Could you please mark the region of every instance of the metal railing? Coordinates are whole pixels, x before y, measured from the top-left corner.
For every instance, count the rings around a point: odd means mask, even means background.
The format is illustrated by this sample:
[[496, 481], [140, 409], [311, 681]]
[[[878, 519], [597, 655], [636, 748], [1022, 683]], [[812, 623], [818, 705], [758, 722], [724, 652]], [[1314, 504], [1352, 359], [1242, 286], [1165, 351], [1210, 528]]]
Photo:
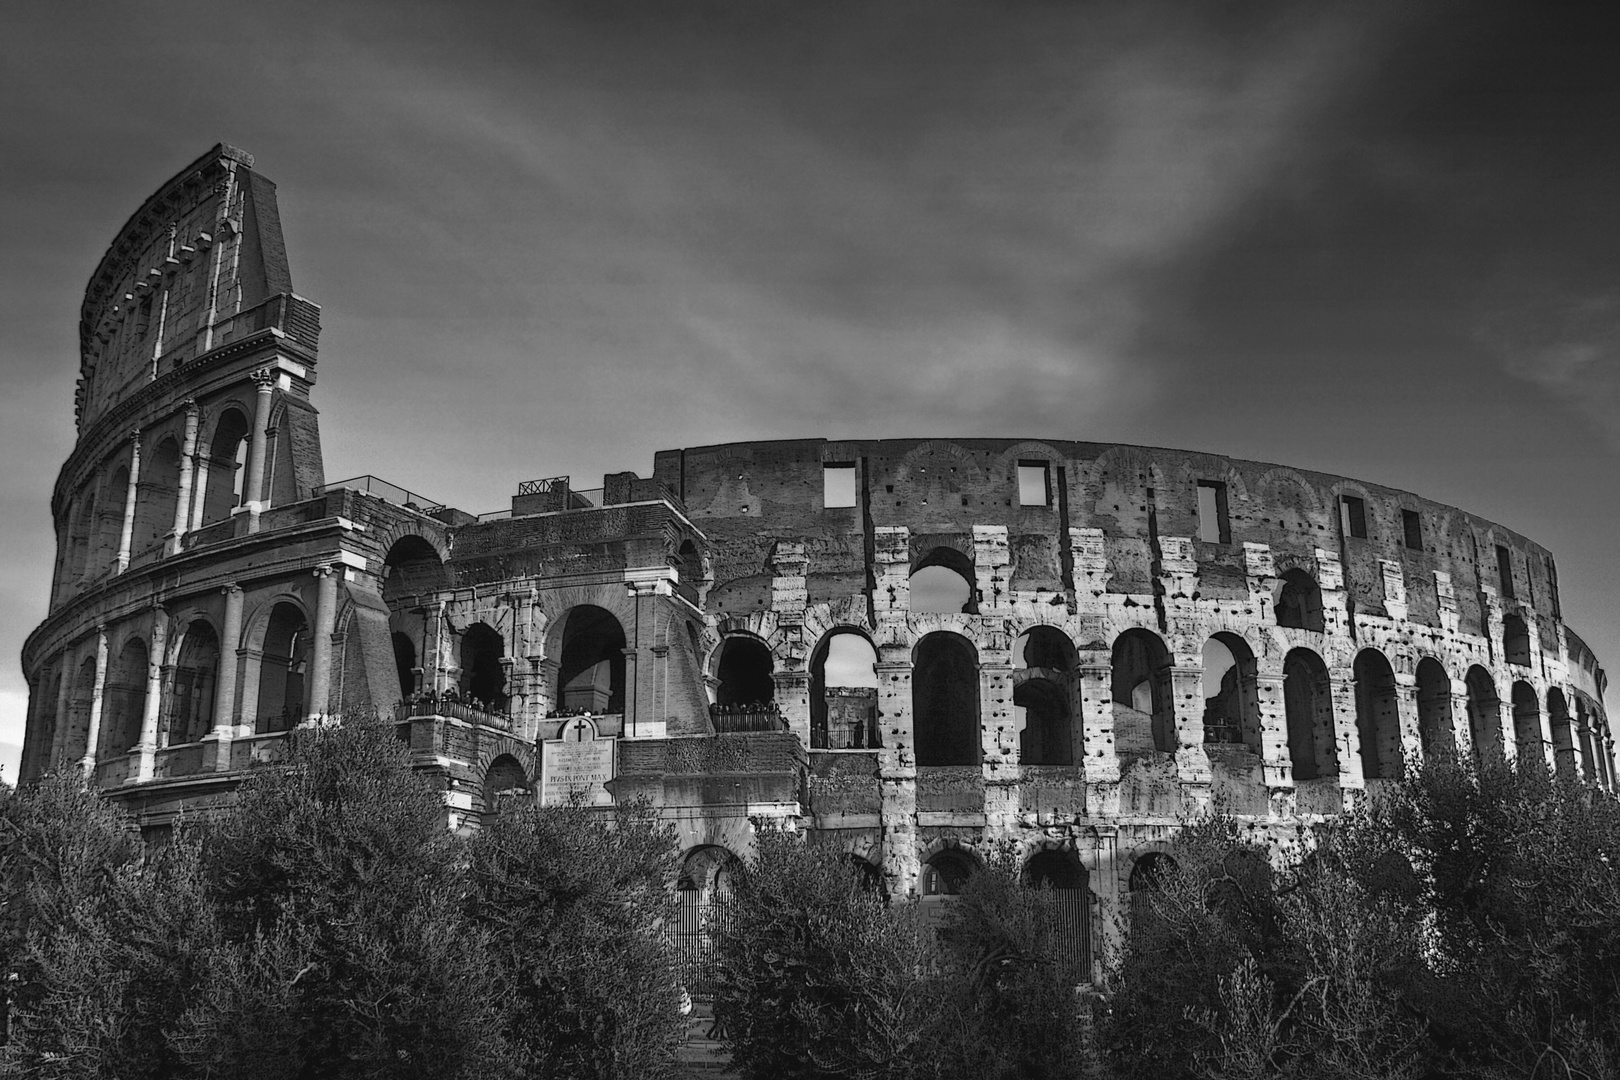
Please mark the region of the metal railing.
[[742, 704], [710, 704], [709, 711], [714, 728], [717, 734], [772, 732], [787, 730], [787, 723], [774, 702], [755, 702]]
[[498, 728], [504, 731], [512, 731], [513, 719], [501, 703], [421, 698], [416, 700], [396, 704], [393, 711], [395, 723], [418, 717], [445, 717]]
[[432, 513], [446, 508], [446, 504], [440, 503], [369, 474], [331, 483], [315, 488], [315, 494], [320, 495], [334, 490], [347, 489], [371, 495], [424, 514]]

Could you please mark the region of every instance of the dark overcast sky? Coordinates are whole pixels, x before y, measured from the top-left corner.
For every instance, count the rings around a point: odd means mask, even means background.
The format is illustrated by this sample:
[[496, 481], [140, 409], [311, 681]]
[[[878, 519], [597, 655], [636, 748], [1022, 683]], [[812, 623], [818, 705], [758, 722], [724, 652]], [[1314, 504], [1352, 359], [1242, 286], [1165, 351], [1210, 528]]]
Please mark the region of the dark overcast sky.
[[[158, 185], [218, 140], [246, 148], [277, 184], [296, 289], [325, 312], [318, 387], [329, 478], [370, 472], [474, 512], [501, 508], [521, 479], [567, 473], [594, 487], [603, 471], [650, 470], [653, 450], [743, 438], [938, 435], [1074, 438], [1175, 446], [1314, 468], [1406, 488], [1502, 522], [1556, 553], [1568, 622], [1620, 672], [1620, 477], [1620, 4], [1312, 3], [617, 2], [81, 5], [13, 0], [0, 11], [0, 364], [0, 548], [1, 654], [13, 657], [45, 611], [51, 560], [50, 485], [71, 446], [77, 312], [85, 282], [117, 229]], [[25, 690], [15, 659], [0, 665], [0, 742], [19, 742]]]

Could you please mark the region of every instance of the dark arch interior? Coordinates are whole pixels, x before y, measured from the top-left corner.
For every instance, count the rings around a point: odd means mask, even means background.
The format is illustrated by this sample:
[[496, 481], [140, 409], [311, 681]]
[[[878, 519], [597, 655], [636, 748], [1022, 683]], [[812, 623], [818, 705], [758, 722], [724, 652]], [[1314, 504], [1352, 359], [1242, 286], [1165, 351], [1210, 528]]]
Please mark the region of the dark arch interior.
[[205, 477], [203, 494], [202, 523], [206, 525], [229, 517], [232, 509], [240, 502], [244, 479], [241, 474], [250, 425], [248, 418], [242, 411], [231, 407], [222, 413], [216, 425], [204, 471]]
[[180, 450], [176, 440], [170, 436], [158, 443], [142, 461], [136, 514], [131, 537], [131, 555], [138, 554], [162, 543], [173, 529], [179, 494]]
[[922, 881], [922, 895], [927, 896], [954, 896], [959, 894], [978, 868], [972, 858], [958, 851], [948, 850], [934, 855], [923, 868]]
[[1453, 727], [1451, 678], [1434, 658], [1425, 658], [1419, 662], [1416, 672], [1417, 701], [1421, 747], [1425, 758], [1454, 753], [1456, 748]]
[[1275, 617], [1279, 626], [1321, 632], [1325, 630], [1321, 592], [1316, 580], [1303, 569], [1294, 568], [1286, 571], [1282, 576], [1282, 587], [1274, 608]]
[[1302, 781], [1337, 775], [1337, 759], [1333, 739], [1331, 691], [1326, 667], [1316, 654], [1306, 649], [1293, 649], [1286, 655], [1284, 665], [1284, 699], [1291, 761], [1295, 779]]
[[211, 727], [220, 666], [220, 645], [214, 629], [206, 620], [197, 619], [187, 628], [172, 679], [168, 727], [168, 741], [171, 745], [199, 741]]
[[1129, 629], [1116, 638], [1112, 653], [1111, 698], [1117, 706], [1124, 706], [1149, 719], [1153, 749], [1160, 752], [1174, 752], [1177, 744], [1171, 680], [1171, 657], [1165, 645], [1155, 634], [1141, 629]]
[[1465, 677], [1467, 692], [1467, 706], [1471, 737], [1476, 758], [1483, 762], [1501, 761], [1502, 750], [1501, 702], [1496, 690], [1494, 681], [1485, 669], [1477, 665], [1470, 668]]
[[1072, 854], [1060, 851], [1046, 850], [1037, 853], [1027, 861], [1022, 872], [1022, 880], [1027, 887], [1069, 890], [1079, 890], [1087, 885], [1087, 871]]
[[492, 762], [485, 774], [483, 786], [484, 809], [487, 814], [497, 812], [505, 799], [521, 799], [530, 795], [531, 791], [527, 775], [519, 762], [511, 755], [501, 755]]
[[717, 667], [717, 703], [724, 706], [767, 703], [774, 700], [775, 683], [772, 675], [774, 660], [768, 647], [757, 639], [743, 636], [731, 636], [724, 639]]
[[[1550, 690], [1548, 696], [1549, 723], [1553, 744], [1555, 769], [1559, 775], [1571, 776], [1575, 774], [1575, 761], [1576, 749], [1573, 728], [1566, 703], [1561, 691], [1555, 687]], [[1515, 718], [1517, 723], [1520, 705], [1517, 689], [1520, 684], [1515, 684]]]
[[1396, 684], [1393, 670], [1387, 658], [1376, 649], [1364, 649], [1356, 655], [1353, 669], [1357, 720], [1363, 774], [1368, 779], [1398, 779], [1402, 774], [1402, 753]]
[[309, 648], [309, 632], [303, 613], [291, 603], [278, 603], [272, 610], [267, 626], [262, 651], [257, 708], [257, 730], [261, 733], [286, 731], [303, 719], [305, 708], [305, 674]]
[[446, 571], [437, 551], [425, 538], [411, 534], [394, 542], [385, 559], [386, 573], [382, 589], [382, 599], [392, 607], [411, 597], [427, 597], [448, 587]]
[[1527, 666], [1531, 664], [1530, 636], [1525, 622], [1518, 614], [1510, 613], [1504, 616], [1503, 625], [1503, 651], [1505, 661], [1509, 664]]
[[1024, 727], [1020, 735], [1020, 762], [1026, 765], [1065, 766], [1073, 764], [1072, 728], [1067, 688], [1048, 678], [1031, 678], [1016, 684], [1013, 697], [1014, 704], [1024, 710]]
[[390, 635], [400, 691], [401, 700], [409, 699], [416, 689], [416, 651], [414, 643], [408, 634], [396, 631]]
[[124, 645], [111, 669], [103, 693], [104, 729], [111, 738], [102, 740], [102, 748], [109, 754], [123, 753], [139, 742], [147, 698], [148, 650], [144, 641], [133, 637]]
[[916, 762], [920, 766], [978, 765], [981, 753], [979, 711], [978, 656], [972, 644], [963, 637], [945, 631], [926, 635], [915, 648], [912, 683]]
[[625, 636], [619, 621], [607, 610], [590, 605], [581, 605], [570, 610], [564, 625], [557, 700], [562, 711], [572, 713], [588, 710], [595, 714], [623, 713], [625, 705]]
[[1129, 878], [1128, 887], [1131, 893], [1136, 894], [1162, 891], [1166, 880], [1180, 868], [1177, 862], [1171, 855], [1160, 852], [1149, 852], [1136, 859]]
[[467, 627], [461, 638], [460, 649], [460, 687], [463, 695], [484, 706], [499, 711], [504, 711], [507, 705], [506, 674], [502, 659], [505, 654], [504, 637], [484, 623], [480, 622]]

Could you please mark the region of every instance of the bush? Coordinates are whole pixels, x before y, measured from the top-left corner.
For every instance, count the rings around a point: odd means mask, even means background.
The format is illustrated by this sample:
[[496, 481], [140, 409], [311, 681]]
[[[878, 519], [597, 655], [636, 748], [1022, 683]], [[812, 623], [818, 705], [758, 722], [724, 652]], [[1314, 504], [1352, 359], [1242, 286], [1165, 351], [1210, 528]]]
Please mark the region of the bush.
[[619, 807], [608, 816], [580, 805], [510, 809], [482, 830], [471, 846], [468, 912], [489, 941], [486, 973], [503, 1000], [502, 1034], [525, 1076], [614, 1079], [664, 1076], [684, 1035], [671, 947], [664, 931], [675, 914], [669, 884], [675, 870], [676, 838], [646, 801]]
[[829, 847], [805, 844], [800, 835], [769, 827], [759, 830], [755, 858], [732, 879], [736, 916], [720, 929], [720, 966], [713, 1010], [740, 1072], [749, 1078], [884, 1077], [930, 1076], [926, 1039], [938, 1015], [938, 993], [928, 943], [909, 907], [889, 907], [878, 893], [865, 887], [842, 855]]

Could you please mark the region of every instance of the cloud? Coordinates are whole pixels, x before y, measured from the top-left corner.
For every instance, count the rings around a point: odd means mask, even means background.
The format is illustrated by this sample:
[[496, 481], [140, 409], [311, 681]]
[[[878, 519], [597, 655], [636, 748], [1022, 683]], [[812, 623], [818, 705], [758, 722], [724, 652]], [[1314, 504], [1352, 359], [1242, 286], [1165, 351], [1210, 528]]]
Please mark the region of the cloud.
[[1511, 301], [1502, 302], [1495, 312], [1481, 319], [1475, 337], [1495, 354], [1506, 374], [1535, 386], [1589, 423], [1611, 446], [1620, 449], [1620, 289], [1557, 296], [1528, 291]]

